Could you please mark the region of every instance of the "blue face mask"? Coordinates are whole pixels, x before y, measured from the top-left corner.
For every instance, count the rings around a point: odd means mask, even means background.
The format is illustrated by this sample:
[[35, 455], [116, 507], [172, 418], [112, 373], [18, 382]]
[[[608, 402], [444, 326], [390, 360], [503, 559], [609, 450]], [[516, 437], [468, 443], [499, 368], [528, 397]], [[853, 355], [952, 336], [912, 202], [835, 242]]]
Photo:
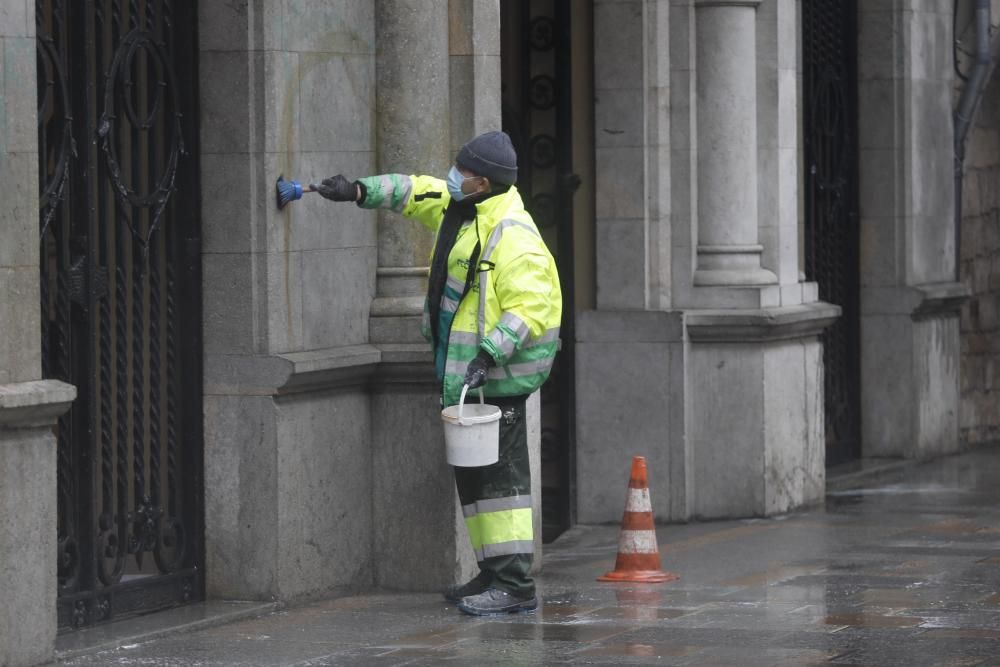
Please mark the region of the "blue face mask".
[[447, 176], [447, 188], [451, 197], [455, 201], [461, 201], [467, 196], [462, 190], [462, 185], [466, 179], [457, 168], [456, 166], [452, 166]]

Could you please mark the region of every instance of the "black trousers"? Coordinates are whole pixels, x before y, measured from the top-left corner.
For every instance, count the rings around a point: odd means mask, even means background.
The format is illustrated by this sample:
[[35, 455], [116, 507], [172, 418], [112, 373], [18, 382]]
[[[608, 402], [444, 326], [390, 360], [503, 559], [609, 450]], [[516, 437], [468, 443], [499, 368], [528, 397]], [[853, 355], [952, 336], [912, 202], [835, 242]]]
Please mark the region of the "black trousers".
[[499, 428], [499, 460], [494, 464], [482, 467], [454, 467], [459, 496], [482, 576], [487, 577], [493, 587], [520, 597], [532, 597], [535, 593], [535, 584], [529, 573], [533, 558], [533, 538], [531, 524], [531, 484], [525, 415], [526, 396], [512, 397], [490, 397], [488, 403], [499, 406], [502, 412]]

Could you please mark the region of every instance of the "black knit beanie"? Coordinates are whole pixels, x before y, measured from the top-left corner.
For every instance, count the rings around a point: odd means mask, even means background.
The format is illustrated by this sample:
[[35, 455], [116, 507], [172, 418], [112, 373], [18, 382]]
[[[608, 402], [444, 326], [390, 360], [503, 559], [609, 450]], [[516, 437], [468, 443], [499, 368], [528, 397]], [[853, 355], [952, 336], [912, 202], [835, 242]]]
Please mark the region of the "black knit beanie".
[[477, 175], [487, 177], [492, 182], [500, 184], [513, 185], [517, 179], [517, 156], [509, 136], [501, 131], [491, 131], [480, 135], [466, 143], [459, 151], [455, 161], [457, 165], [469, 170]]

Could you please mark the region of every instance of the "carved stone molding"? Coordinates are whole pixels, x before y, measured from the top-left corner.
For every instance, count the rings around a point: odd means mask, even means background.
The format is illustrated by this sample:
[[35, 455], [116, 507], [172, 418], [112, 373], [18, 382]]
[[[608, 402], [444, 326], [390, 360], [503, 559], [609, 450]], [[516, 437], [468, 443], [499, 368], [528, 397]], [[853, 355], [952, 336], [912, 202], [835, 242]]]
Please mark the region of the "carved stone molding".
[[841, 307], [823, 302], [818, 302], [796, 306], [765, 308], [754, 310], [714, 310], [688, 311], [685, 316], [685, 324], [689, 341], [697, 343], [713, 342], [730, 343], [756, 343], [818, 336], [841, 315]]
[[52, 426], [58, 417], [68, 410], [76, 396], [76, 388], [72, 385], [56, 380], [38, 380], [11, 384], [0, 385], [0, 429], [41, 428]]

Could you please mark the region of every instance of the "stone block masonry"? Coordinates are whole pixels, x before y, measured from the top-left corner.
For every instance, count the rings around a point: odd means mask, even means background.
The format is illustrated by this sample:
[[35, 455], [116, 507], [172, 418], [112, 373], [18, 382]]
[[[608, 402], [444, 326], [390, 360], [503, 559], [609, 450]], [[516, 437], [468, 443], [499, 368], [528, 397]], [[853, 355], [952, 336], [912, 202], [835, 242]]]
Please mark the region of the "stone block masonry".
[[[963, 444], [974, 445], [1000, 441], [1000, 392], [995, 384], [1000, 360], [1000, 206], [988, 192], [1000, 185], [1000, 164], [984, 166], [967, 166], [966, 183], [977, 184], [969, 188], [980, 192], [980, 197], [964, 197], [962, 228], [962, 279], [972, 292], [969, 302], [963, 307], [961, 323], [961, 386], [960, 431]], [[970, 138], [972, 142], [982, 139], [980, 135], [996, 133], [996, 129], [977, 127]], [[983, 118], [983, 122], [996, 123], [993, 119]], [[995, 78], [991, 86], [1000, 86]]]
[[1000, 379], [1000, 255], [1000, 156], [995, 149], [1000, 139], [1000, 77], [995, 70], [985, 90], [975, 125], [968, 136], [962, 194], [961, 249], [961, 279], [973, 294], [962, 310], [960, 337], [961, 344], [960, 435], [963, 444], [976, 445], [1000, 441], [1000, 392], [996, 382]]
[[37, 63], [33, 3], [17, 0], [7, 0], [0, 5], [0, 177], [6, 185], [0, 201], [0, 591], [4, 592], [0, 613], [0, 666], [17, 667], [42, 663], [51, 658], [56, 628], [56, 485], [56, 443], [51, 427], [75, 398], [75, 387], [53, 380], [41, 380], [39, 282], [38, 137], [36, 88], [34, 79]]

